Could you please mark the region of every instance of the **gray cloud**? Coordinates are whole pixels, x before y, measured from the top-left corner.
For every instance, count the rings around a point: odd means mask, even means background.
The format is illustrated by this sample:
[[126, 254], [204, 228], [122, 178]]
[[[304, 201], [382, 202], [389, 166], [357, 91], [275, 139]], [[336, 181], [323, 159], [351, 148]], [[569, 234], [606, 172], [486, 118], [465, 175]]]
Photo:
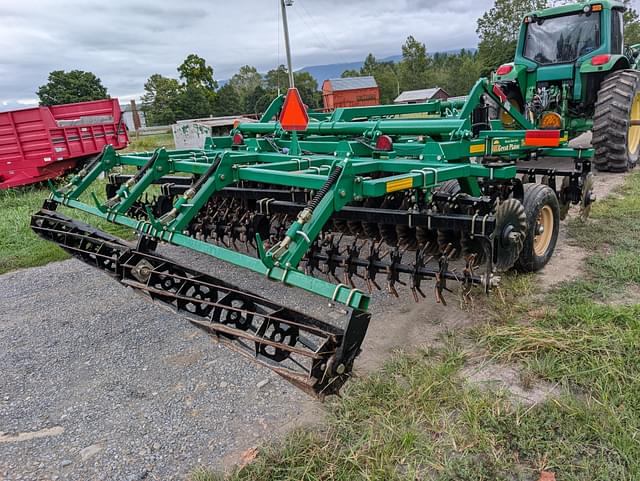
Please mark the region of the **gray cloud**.
[[[142, 92], [145, 80], [154, 73], [177, 77], [176, 68], [189, 52], [201, 55], [214, 67], [216, 79], [229, 78], [241, 65], [251, 64], [263, 72], [284, 61], [284, 47], [278, 28], [278, 0], [179, 0], [112, 0], [108, 2], [89, 0], [22, 0], [18, 2], [0, 0], [0, 17], [4, 26], [0, 31], [0, 109], [12, 107], [22, 100], [34, 99], [37, 88], [45, 82], [48, 72], [59, 69], [80, 69], [92, 71], [101, 78], [112, 96], [133, 96]], [[412, 35], [426, 44], [429, 51], [476, 46], [475, 19], [492, 4], [492, 0], [321, 0], [296, 0], [289, 13], [295, 68], [309, 65], [360, 60], [370, 51], [379, 57], [398, 54], [405, 37]]]

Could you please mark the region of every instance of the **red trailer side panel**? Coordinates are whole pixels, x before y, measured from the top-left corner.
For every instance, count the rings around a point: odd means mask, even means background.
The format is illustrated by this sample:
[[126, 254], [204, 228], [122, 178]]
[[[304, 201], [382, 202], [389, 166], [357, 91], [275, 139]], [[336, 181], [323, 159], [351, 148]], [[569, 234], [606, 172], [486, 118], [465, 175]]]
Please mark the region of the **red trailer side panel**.
[[125, 148], [128, 143], [128, 137], [117, 98], [48, 107], [38, 107], [8, 112], [0, 112], [0, 189], [19, 186], [57, 177], [76, 166], [78, 162], [90, 156], [98, 154], [106, 144], [110, 144], [117, 149]]

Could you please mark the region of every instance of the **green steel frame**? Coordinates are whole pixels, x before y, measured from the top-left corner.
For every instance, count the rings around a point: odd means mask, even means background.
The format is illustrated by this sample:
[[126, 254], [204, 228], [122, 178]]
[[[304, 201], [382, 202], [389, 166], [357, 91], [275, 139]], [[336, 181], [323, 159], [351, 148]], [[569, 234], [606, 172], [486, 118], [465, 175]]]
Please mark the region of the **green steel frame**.
[[[558, 147], [543, 147], [526, 143], [532, 125], [521, 115], [512, 111], [520, 130], [492, 130], [488, 124], [480, 131], [474, 127], [474, 111], [482, 106], [486, 96], [502, 104], [501, 92], [485, 79], [480, 79], [464, 102], [429, 102], [425, 104], [339, 109], [328, 115], [314, 117], [305, 132], [286, 133], [275, 118], [282, 105], [282, 98], [275, 99], [260, 122], [239, 124], [229, 136], [208, 139], [203, 149], [172, 150], [158, 149], [153, 152], [121, 154], [107, 146], [98, 160], [75, 176], [61, 189], [52, 188], [51, 200], [136, 230], [139, 234], [198, 251], [263, 275], [271, 280], [298, 287], [355, 309], [367, 310], [370, 297], [361, 290], [307, 276], [297, 266], [332, 215], [350, 203], [399, 191], [413, 190], [418, 197], [428, 200], [434, 187], [448, 180], [458, 179], [463, 191], [474, 196], [482, 195], [479, 180], [508, 181], [516, 176], [515, 159], [547, 156], [589, 159], [593, 151], [568, 148], [565, 133], [561, 133]], [[191, 237], [186, 232], [186, 227], [213, 195], [245, 181], [321, 192], [317, 204], [300, 212], [283, 240], [266, 251], [257, 238], [259, 257], [253, 257]], [[172, 211], [156, 219], [148, 209], [146, 219], [138, 220], [127, 215], [129, 208], [152, 186], [169, 174], [190, 175], [198, 179], [196, 184], [175, 200]], [[135, 176], [119, 187], [116, 195], [103, 203], [93, 196], [93, 203], [79, 199], [100, 176], [121, 168], [136, 168]], [[375, 143], [383, 134], [393, 139], [392, 150], [378, 150]], [[417, 113], [427, 118], [409, 118]]]

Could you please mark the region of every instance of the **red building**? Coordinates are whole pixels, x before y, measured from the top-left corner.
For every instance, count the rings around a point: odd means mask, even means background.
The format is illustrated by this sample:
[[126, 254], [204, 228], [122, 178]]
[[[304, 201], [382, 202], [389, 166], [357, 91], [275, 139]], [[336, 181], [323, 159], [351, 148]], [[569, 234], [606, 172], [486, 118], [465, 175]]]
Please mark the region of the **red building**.
[[379, 105], [380, 101], [380, 92], [374, 77], [370, 76], [354, 77], [330, 79], [325, 80], [322, 87], [323, 97], [323, 102], [325, 110], [332, 110], [336, 108], [345, 107], [364, 106]]

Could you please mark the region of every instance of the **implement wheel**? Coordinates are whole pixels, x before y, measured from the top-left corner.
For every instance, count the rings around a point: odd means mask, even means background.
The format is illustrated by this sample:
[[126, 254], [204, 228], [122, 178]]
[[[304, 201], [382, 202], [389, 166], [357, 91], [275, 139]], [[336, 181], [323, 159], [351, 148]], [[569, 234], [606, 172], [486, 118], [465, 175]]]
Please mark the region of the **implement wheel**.
[[635, 167], [640, 153], [640, 72], [631, 70], [620, 70], [608, 75], [602, 83], [599, 91], [594, 115], [593, 136], [592, 144], [595, 149], [594, 166], [601, 171], [624, 172]]
[[547, 263], [554, 252], [558, 237], [560, 219], [559, 204], [555, 193], [550, 187], [540, 184], [525, 184], [523, 203], [527, 218], [528, 228], [522, 251], [516, 263], [516, 268], [521, 271], [532, 272], [542, 269]]

